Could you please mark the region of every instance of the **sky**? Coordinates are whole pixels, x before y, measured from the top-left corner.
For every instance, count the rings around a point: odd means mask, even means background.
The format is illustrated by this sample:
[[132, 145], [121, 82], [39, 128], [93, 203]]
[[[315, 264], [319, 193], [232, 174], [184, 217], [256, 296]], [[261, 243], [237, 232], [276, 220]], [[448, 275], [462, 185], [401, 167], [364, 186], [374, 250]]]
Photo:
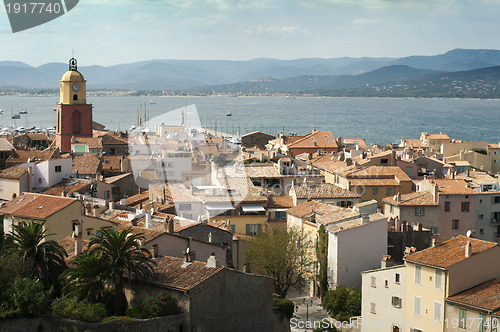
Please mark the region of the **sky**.
[[52, 62], [67, 62], [73, 51], [80, 65], [109, 65], [156, 59], [247, 60], [257, 58], [295, 59], [302, 58], [373, 57], [401, 57], [413, 55], [437, 55], [456, 48], [487, 49], [500, 49], [498, 14], [500, 10], [500, 0], [81, 0], [75, 8], [59, 18], [39, 26], [12, 34], [5, 7], [0, 7], [0, 61], [13, 60], [36, 66]]

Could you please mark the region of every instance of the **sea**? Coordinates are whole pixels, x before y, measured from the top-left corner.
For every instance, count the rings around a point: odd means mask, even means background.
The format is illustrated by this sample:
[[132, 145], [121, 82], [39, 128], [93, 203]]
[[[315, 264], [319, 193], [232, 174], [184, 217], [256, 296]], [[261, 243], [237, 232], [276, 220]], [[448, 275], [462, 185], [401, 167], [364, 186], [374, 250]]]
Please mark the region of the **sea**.
[[[401, 138], [419, 139], [421, 132], [437, 133], [444, 132], [454, 139], [469, 141], [488, 141], [492, 143], [500, 143], [500, 100], [427, 98], [300, 97], [302, 96], [265, 97], [195, 96], [182, 97], [120, 96], [88, 96], [87, 102], [93, 104], [93, 119], [110, 130], [130, 130], [132, 125], [137, 125], [137, 111], [147, 109], [151, 119], [173, 110], [194, 105], [200, 122], [203, 127], [235, 135], [239, 135], [258, 130], [275, 135], [280, 132], [302, 134], [317, 130], [331, 131], [335, 137], [350, 138], [364, 138], [368, 144], [386, 144], [399, 142]], [[56, 122], [56, 114], [54, 110], [59, 96], [0, 96], [0, 109], [4, 110], [0, 118], [0, 127], [32, 127], [45, 128], [54, 127]], [[12, 120], [10, 115], [26, 109], [29, 114], [21, 115], [21, 119]]]

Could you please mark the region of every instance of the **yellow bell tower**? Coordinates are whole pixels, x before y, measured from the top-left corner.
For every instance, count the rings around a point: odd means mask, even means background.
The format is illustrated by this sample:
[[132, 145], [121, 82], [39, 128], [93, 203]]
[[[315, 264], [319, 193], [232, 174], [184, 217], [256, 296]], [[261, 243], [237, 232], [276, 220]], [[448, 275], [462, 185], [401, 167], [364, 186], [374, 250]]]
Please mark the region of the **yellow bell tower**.
[[86, 104], [86, 81], [81, 73], [77, 69], [77, 60], [73, 57], [69, 62], [69, 69], [63, 76], [60, 82], [60, 104], [77, 105]]
[[86, 82], [83, 76], [77, 69], [77, 62], [75, 58], [69, 60], [69, 69], [62, 77], [60, 81], [60, 100], [57, 106], [56, 141], [56, 144], [62, 152], [67, 152], [71, 151], [71, 142], [74, 137], [92, 137], [92, 104], [87, 104], [86, 99]]

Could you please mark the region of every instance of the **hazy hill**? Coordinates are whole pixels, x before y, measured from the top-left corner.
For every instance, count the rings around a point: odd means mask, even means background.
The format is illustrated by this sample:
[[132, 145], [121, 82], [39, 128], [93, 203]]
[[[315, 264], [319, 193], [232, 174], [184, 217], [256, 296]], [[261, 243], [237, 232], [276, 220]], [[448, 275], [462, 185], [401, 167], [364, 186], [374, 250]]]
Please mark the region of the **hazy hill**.
[[[182, 90], [211, 88], [215, 87], [227, 91], [228, 86], [241, 88], [241, 91], [252, 89], [257, 85], [262, 89], [268, 89], [292, 91], [315, 89], [341, 89], [357, 87], [361, 84], [380, 84], [384, 82], [406, 81], [430, 73], [425, 71], [444, 72], [464, 71], [500, 65], [500, 50], [470, 50], [458, 49], [434, 56], [413, 56], [396, 59], [392, 58], [351, 58], [347, 57], [327, 59], [313, 58], [289, 60], [282, 60], [262, 58], [245, 61], [211, 60], [153, 60], [109, 66], [83, 66], [84, 59], [80, 59], [79, 69], [87, 80], [89, 89]], [[2, 61], [0, 65], [0, 89], [12, 88], [49, 89], [58, 90], [58, 82], [69, 66], [64, 63], [51, 63], [36, 67], [15, 61]]]

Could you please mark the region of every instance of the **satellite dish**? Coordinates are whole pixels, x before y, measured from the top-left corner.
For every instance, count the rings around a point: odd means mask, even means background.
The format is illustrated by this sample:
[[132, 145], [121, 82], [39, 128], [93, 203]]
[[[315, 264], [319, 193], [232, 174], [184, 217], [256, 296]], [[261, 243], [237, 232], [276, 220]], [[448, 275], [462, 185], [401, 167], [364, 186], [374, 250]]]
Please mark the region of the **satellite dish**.
[[473, 231], [469, 230], [466, 232], [466, 236], [470, 238], [472, 234], [472, 232]]

